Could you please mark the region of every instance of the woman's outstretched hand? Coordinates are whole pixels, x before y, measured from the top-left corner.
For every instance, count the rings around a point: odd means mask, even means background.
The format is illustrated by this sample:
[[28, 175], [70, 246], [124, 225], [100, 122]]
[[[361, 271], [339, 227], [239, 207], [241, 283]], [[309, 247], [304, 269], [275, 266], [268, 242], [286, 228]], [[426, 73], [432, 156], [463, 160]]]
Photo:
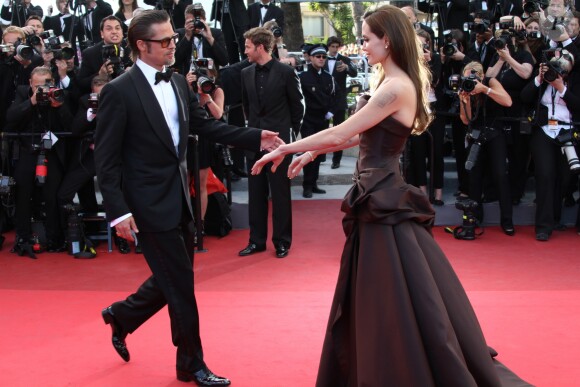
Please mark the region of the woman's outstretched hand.
[[310, 152], [306, 152], [300, 156], [295, 158], [291, 163], [288, 169], [288, 177], [291, 179], [295, 177], [299, 174], [303, 167], [312, 161], [312, 158]]
[[277, 168], [283, 160], [284, 156], [280, 150], [276, 149], [271, 152], [266, 154], [262, 158], [255, 162], [254, 166], [253, 166], [251, 171], [252, 175], [256, 175], [260, 173], [262, 169], [267, 163], [271, 162], [273, 163], [271, 167], [272, 172], [275, 172]]

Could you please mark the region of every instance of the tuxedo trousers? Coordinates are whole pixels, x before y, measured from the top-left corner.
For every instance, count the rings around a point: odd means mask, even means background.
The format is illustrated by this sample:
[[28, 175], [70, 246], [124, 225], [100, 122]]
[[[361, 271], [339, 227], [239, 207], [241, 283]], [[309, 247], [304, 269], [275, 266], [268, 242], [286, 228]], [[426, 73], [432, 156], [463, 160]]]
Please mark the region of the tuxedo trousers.
[[123, 301], [117, 302], [112, 305], [112, 312], [124, 331], [131, 333], [167, 304], [171, 322], [172, 340], [177, 349], [177, 357], [176, 366], [177, 370], [194, 372], [204, 367], [202, 346], [199, 329], [199, 315], [194, 290], [193, 260], [194, 252], [194, 241], [193, 224], [190, 216], [184, 216], [182, 223], [174, 229], [161, 232], [139, 232], [138, 241], [141, 245], [144, 256], [153, 274], [140, 286], [138, 290]]

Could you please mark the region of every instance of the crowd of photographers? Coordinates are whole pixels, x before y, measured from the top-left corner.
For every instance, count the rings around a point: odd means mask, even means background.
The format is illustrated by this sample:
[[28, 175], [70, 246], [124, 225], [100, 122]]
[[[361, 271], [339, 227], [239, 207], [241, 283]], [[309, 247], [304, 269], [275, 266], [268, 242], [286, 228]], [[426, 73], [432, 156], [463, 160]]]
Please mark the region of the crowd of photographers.
[[[560, 222], [562, 200], [573, 206], [573, 194], [578, 188], [578, 134], [580, 129], [579, 14], [565, 0], [553, 0], [548, 4], [529, 2], [501, 13], [484, 1], [480, 9], [471, 9], [471, 17], [459, 20], [447, 11], [448, 23], [439, 19], [441, 33], [436, 38], [433, 30], [417, 21], [417, 11], [411, 7], [402, 8], [416, 28], [432, 72], [431, 107], [436, 115], [427, 134], [411, 138], [407, 179], [427, 192], [427, 157], [431, 158], [434, 205], [442, 205], [444, 137], [447, 124], [451, 124], [458, 177], [458, 207], [466, 212], [469, 225], [483, 220], [482, 201], [500, 200], [501, 226], [506, 235], [515, 235], [511, 207], [520, 203], [530, 169], [536, 178], [536, 240], [547, 241], [553, 231], [565, 228]], [[2, 230], [12, 220], [17, 233], [13, 252], [31, 257], [43, 250], [54, 252], [71, 250], [67, 228], [79, 211], [72, 201], [77, 193], [83, 213], [99, 212], [94, 189], [95, 168], [92, 153], [92, 137], [98, 118], [98, 96], [101, 88], [133, 64], [125, 38], [129, 21], [140, 9], [136, 0], [120, 0], [117, 13], [103, 0], [56, 1], [57, 15], [43, 17], [43, 10], [30, 4], [30, 0], [7, 0], [2, 7], [2, 19], [11, 23], [4, 28], [0, 48], [0, 127], [3, 131], [0, 194], [2, 201]], [[306, 103], [305, 129], [321, 130], [331, 122], [341, 123], [346, 113], [346, 76], [356, 76], [357, 71], [348, 58], [337, 53], [343, 41], [331, 37], [327, 45], [304, 45], [303, 56], [288, 53], [283, 42], [283, 12], [267, 0], [249, 7], [246, 19], [221, 8], [222, 2], [215, 2], [212, 19], [219, 18], [224, 29], [210, 28], [203, 7], [188, 0], [147, 1], [171, 14], [175, 27], [176, 61], [173, 70], [185, 75], [209, 115], [244, 126], [240, 76], [242, 69], [251, 65], [245, 58], [240, 32], [259, 25], [271, 31], [275, 38], [273, 57], [303, 73], [299, 80], [304, 84], [322, 82], [315, 74], [329, 72], [328, 88], [302, 87]], [[217, 169], [227, 163], [239, 177], [244, 175], [243, 153], [199, 140], [199, 168], [203, 188], [210, 167]], [[313, 164], [303, 196], [325, 192], [316, 185], [319, 162]], [[32, 219], [45, 219], [46, 240], [40, 243], [33, 231]], [[464, 227], [455, 235], [463, 239], [474, 239], [474, 227]], [[117, 238], [116, 245], [123, 254], [132, 251], [127, 241]], [[356, 56], [361, 50], [352, 44], [343, 52]], [[342, 154], [334, 154], [331, 168], [339, 168]], [[238, 6], [238, 1], [231, 1], [230, 10]], [[203, 213], [208, 203], [202, 196]], [[224, 22], [226, 17], [234, 18], [230, 24]]]

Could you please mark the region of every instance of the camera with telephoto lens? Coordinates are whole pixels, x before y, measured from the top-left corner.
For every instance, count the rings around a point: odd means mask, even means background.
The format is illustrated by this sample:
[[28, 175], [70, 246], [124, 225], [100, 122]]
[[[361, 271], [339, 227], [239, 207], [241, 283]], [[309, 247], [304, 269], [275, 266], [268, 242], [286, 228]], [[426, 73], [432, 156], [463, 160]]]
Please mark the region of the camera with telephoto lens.
[[31, 35], [28, 35], [26, 38], [26, 44], [30, 46], [38, 46], [42, 44], [42, 40], [41, 37], [35, 34]]
[[574, 126], [570, 128], [561, 128], [558, 134], [555, 139], [558, 144], [562, 147], [563, 154], [565, 154], [571, 173], [576, 174], [580, 174], [580, 161], [577, 154], [574, 145], [580, 144], [580, 130]]
[[123, 61], [124, 54], [124, 50], [121, 45], [115, 44], [104, 44], [101, 51], [103, 62], [109, 62], [113, 67], [113, 72], [111, 75], [112, 78], [115, 78], [122, 74], [125, 68]]
[[97, 109], [98, 111], [99, 101], [99, 95], [96, 93], [92, 93], [89, 95], [88, 102], [88, 107], [93, 110], [93, 113], [96, 113]]
[[455, 205], [456, 209], [463, 211], [462, 220], [462, 225], [454, 228], [452, 232], [455, 238], [461, 240], [474, 240], [478, 236], [482, 234], [482, 232], [476, 233], [477, 228], [479, 228], [479, 223], [476, 215], [479, 205], [477, 202], [471, 199], [464, 199], [462, 200], [456, 200]]
[[73, 58], [75, 54], [74, 49], [73, 49], [69, 47], [64, 47], [60, 49], [54, 49], [50, 51], [53, 53], [53, 60], [69, 60]]
[[14, 55], [17, 55], [26, 60], [30, 60], [34, 57], [34, 52], [33, 48], [29, 46], [24, 44], [19, 38], [13, 45], [14, 49]]
[[208, 75], [207, 70], [211, 70], [214, 68], [214, 64], [213, 59], [210, 58], [192, 59], [190, 67], [190, 72], [195, 73], [197, 77], [197, 81], [191, 83], [191, 85], [195, 91], [199, 93], [208, 94], [212, 94], [216, 88], [215, 80]]
[[96, 252], [92, 243], [85, 235], [84, 226], [80, 212], [80, 206], [76, 204], [72, 203], [63, 206], [64, 211], [67, 219], [67, 239], [68, 253], [76, 258], [82, 258], [91, 259], [96, 257]]
[[553, 82], [560, 76], [564, 77], [570, 73], [574, 65], [574, 57], [566, 50], [560, 48], [543, 50], [543, 63], [548, 66], [548, 70], [543, 75], [543, 79], [547, 82]]
[[55, 50], [61, 48], [63, 43], [65, 42], [65, 40], [63, 36], [56, 36], [53, 31], [54, 30], [49, 30], [45, 31], [39, 35], [41, 39], [42, 39], [44, 43], [45, 49]]
[[275, 25], [273, 25], [270, 29], [270, 30], [273, 34], [275, 38], [279, 38], [282, 37], [282, 30], [279, 26]]
[[449, 88], [453, 93], [457, 93], [461, 91], [469, 92], [473, 91], [477, 83], [477, 81], [481, 81], [477, 75], [476, 70], [471, 70], [470, 76], [464, 77], [458, 74], [454, 74], [449, 77], [448, 84]]
[[494, 42], [494, 47], [496, 50], [500, 50], [505, 48], [506, 47], [511, 43], [511, 39], [513, 35], [513, 29], [504, 29], [500, 35], [500, 36], [495, 39]]
[[193, 5], [193, 14], [194, 18], [192, 22], [194, 30], [196, 30], [200, 31], [205, 29], [205, 25], [203, 21], [202, 22], [203, 11], [203, 7], [201, 3], [197, 3]]
[[443, 32], [444, 38], [444, 47], [443, 45], [442, 51], [445, 56], [451, 56], [456, 52], [458, 51], [458, 45], [455, 43], [453, 43], [453, 37], [451, 33], [451, 30], [447, 30]]
[[39, 86], [36, 93], [36, 100], [39, 106], [50, 106], [52, 101], [54, 101], [59, 103], [63, 103], [65, 99], [65, 92], [61, 89], [47, 83], [47, 84]]
[[537, 40], [542, 38], [542, 35], [540, 31], [534, 31], [527, 33], [526, 36], [528, 40]]
[[544, 9], [548, 6], [548, 2], [547, 1], [535, 0], [527, 0], [523, 6], [523, 11], [529, 15], [535, 12], [539, 12]]

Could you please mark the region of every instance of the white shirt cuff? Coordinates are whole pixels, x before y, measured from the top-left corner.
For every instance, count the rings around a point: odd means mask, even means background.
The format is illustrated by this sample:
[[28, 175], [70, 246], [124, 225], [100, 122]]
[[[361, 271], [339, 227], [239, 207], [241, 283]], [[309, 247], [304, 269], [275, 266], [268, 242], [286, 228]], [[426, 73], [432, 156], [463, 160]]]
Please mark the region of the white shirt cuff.
[[573, 43], [572, 39], [570, 38], [566, 40], [561, 42], [563, 47], [569, 46], [568, 45]]
[[88, 108], [87, 111], [87, 117], [86, 117], [88, 122], [92, 122], [95, 119], [96, 115], [93, 111], [93, 109], [92, 108]]
[[538, 83], [537, 77], [534, 77], [534, 83], [536, 87], [540, 87], [541, 83]]
[[65, 89], [69, 87], [71, 80], [69, 76], [68, 75], [66, 76], [60, 80], [61, 85], [63, 89]]
[[564, 95], [567, 91], [567, 86], [564, 86], [564, 90], [562, 92], [558, 92], [559, 97], [562, 98], [564, 97]]
[[128, 214], [122, 216], [110, 222], [110, 226], [113, 227], [115, 226], [124, 220], [132, 216], [132, 213], [128, 213]]

